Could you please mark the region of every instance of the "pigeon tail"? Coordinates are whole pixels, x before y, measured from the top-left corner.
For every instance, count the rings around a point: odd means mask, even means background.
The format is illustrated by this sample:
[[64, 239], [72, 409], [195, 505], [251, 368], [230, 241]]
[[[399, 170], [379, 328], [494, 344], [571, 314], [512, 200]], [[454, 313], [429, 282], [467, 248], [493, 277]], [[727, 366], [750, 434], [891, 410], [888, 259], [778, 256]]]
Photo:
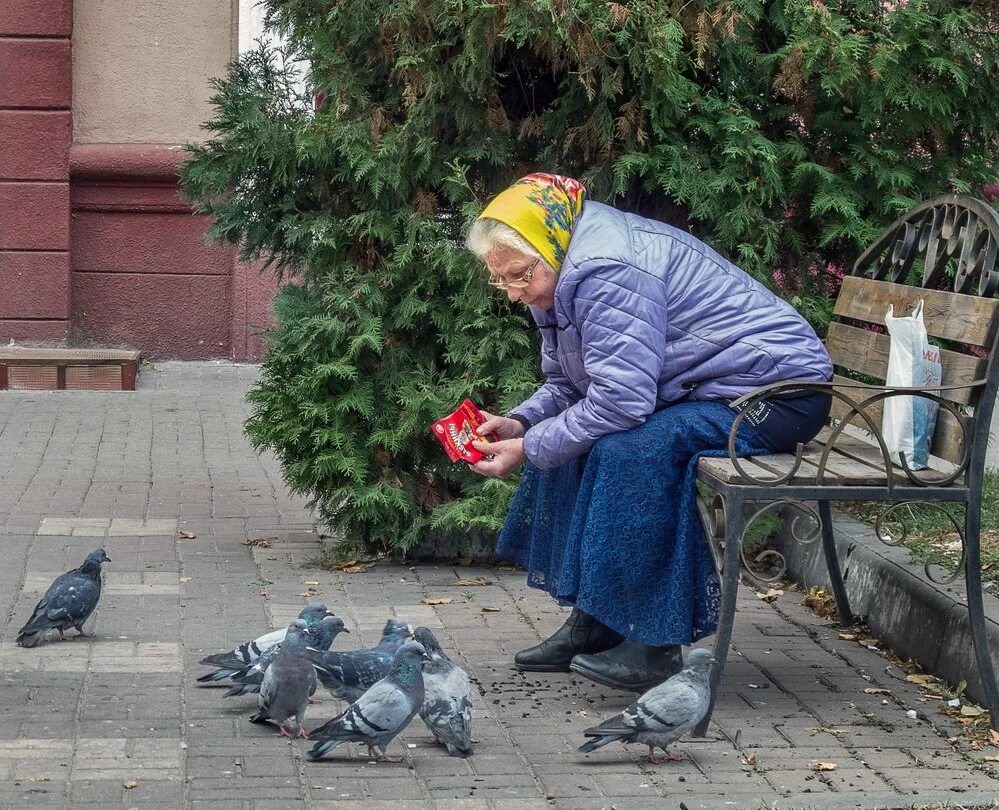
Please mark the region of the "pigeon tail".
[[239, 670], [227, 669], [218, 669], [197, 678], [197, 682], [202, 683], [214, 683], [229, 679], [233, 675]]
[[18, 645], [22, 647], [29, 648], [36, 646], [46, 633], [47, 629], [33, 632], [22, 629], [19, 633], [16, 639]]
[[[312, 749], [308, 750], [305, 755], [308, 760], [318, 760], [342, 743], [340, 740], [327, 739], [317, 742]], [[310, 733], [309, 738], [312, 738]]]
[[260, 685], [253, 683], [240, 683], [235, 685], [223, 694], [223, 698], [243, 696], [254, 694], [258, 694], [260, 691]]
[[612, 742], [618, 741], [626, 737], [626, 734], [611, 734], [609, 735], [593, 736], [594, 738], [589, 740], [579, 747], [578, 752], [588, 753], [600, 748]]

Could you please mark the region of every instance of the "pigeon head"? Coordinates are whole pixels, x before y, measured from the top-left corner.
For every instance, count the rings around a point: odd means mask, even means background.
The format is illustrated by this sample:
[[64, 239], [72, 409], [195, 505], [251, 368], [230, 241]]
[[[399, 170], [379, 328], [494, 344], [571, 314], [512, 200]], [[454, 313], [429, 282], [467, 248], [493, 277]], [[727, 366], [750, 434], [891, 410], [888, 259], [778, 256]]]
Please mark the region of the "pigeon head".
[[327, 616], [332, 614], [324, 603], [317, 602], [310, 602], [301, 612], [298, 617], [306, 623], [307, 627], [312, 627], [317, 625]]
[[295, 647], [304, 647], [308, 644], [309, 630], [307, 624], [303, 619], [296, 619], [291, 622], [286, 632], [285, 641]]
[[80, 570], [84, 573], [99, 574], [103, 563], [112, 561], [107, 556], [103, 548], [99, 548], [91, 551], [87, 556]]
[[402, 645], [396, 653], [393, 663], [392, 671], [398, 680], [403, 683], [409, 683], [415, 681], [421, 676], [422, 664], [428, 658], [425, 648], [418, 642], [410, 641]]
[[698, 648], [693, 650], [689, 653], [686, 666], [695, 669], [705, 669], [716, 660], [710, 650]]
[[413, 631], [411, 625], [399, 619], [392, 618], [387, 621], [383, 631], [382, 640], [396, 639], [400, 639], [411, 635]]
[[396, 661], [403, 661], [420, 665], [427, 656], [427, 652], [423, 645], [416, 641], [408, 641], [401, 646], [395, 656]]
[[343, 632], [350, 633], [345, 627], [342, 619], [335, 616], [326, 616], [319, 624], [311, 627], [308, 632], [310, 637], [309, 646], [323, 651], [328, 650], [336, 636]]
[[431, 656], [443, 654], [443, 649], [430, 629], [426, 627], [417, 627], [413, 634], [415, 642], [422, 644], [426, 651]]

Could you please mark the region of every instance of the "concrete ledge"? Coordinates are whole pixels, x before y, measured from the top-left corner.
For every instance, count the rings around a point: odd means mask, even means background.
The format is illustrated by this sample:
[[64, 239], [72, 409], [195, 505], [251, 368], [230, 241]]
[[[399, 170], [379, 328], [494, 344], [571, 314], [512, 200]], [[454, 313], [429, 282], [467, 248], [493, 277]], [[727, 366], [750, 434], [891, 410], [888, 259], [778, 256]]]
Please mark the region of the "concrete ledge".
[[[910, 551], [904, 547], [889, 547], [880, 542], [871, 527], [834, 510], [833, 517], [835, 539], [852, 612], [867, 623], [873, 636], [902, 658], [915, 660], [928, 672], [935, 674], [954, 685], [966, 679], [968, 695], [982, 703], [984, 695], [971, 638], [963, 577], [948, 585], [938, 585], [926, 579], [922, 566], [910, 562]], [[820, 541], [805, 545], [795, 542], [788, 531], [794, 509], [789, 506], [784, 512], [784, 527], [774, 545], [785, 557], [790, 577], [806, 587], [830, 585]], [[985, 609], [990, 649], [994, 665], [999, 669], [999, 599], [985, 592]]]

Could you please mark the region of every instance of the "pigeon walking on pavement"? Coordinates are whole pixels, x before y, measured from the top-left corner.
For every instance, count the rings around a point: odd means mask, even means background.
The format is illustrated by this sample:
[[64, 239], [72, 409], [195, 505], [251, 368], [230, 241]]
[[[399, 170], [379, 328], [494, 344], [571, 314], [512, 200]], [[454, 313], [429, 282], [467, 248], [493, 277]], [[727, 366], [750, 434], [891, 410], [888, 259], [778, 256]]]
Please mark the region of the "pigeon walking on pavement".
[[[646, 692], [620, 714], [584, 731], [585, 736], [591, 738], [578, 749], [585, 754], [616, 740], [624, 743], [635, 742], [647, 745], [649, 749], [648, 759], [653, 764], [673, 760], [683, 760], [683, 756], [670, 753], [666, 748], [695, 728], [705, 715], [710, 702], [709, 669], [714, 660], [710, 651], [696, 648], [689, 655], [687, 663], [683, 670]], [[667, 753], [664, 760], [656, 759], [655, 747], [661, 748]]]
[[370, 687], [389, 673], [395, 654], [412, 633], [412, 626], [394, 617], [386, 622], [380, 643], [372, 649], [321, 652], [310, 650], [309, 655], [315, 667], [321, 684], [336, 698], [349, 702], [356, 700]]
[[[265, 651], [256, 661], [231, 676], [233, 685], [222, 697], [232, 697], [258, 693], [266, 672], [276, 658], [283, 646], [282, 641]], [[349, 633], [340, 617], [326, 616], [317, 626], [307, 631], [308, 635], [307, 648], [325, 651], [329, 650], [335, 638], [341, 633]]]
[[390, 757], [385, 752], [386, 747], [410, 722], [422, 706], [424, 698], [424, 682], [421, 667], [427, 656], [423, 646], [417, 642], [412, 641], [402, 644], [395, 656], [388, 675], [374, 684], [342, 713], [307, 735], [317, 743], [305, 755], [310, 760], [319, 759], [344, 742], [359, 742], [368, 746], [370, 752], [377, 756], [378, 761], [397, 762], [402, 760]]
[[[270, 648], [284, 640], [287, 628], [282, 628], [263, 635], [254, 640], [242, 644], [230, 651], [205, 657], [199, 663], [218, 668], [213, 671], [196, 679], [200, 683], [212, 683], [229, 679], [233, 675], [253, 663]], [[306, 622], [307, 628], [315, 627], [327, 616], [333, 615], [323, 603], [311, 602], [300, 613], [298, 618]]]
[[81, 636], [87, 635], [82, 627], [98, 605], [102, 590], [101, 571], [102, 564], [110, 561], [102, 547], [89, 552], [81, 566], [56, 578], [36, 606], [30, 619], [20, 630], [16, 638], [17, 643], [24, 647], [33, 647], [52, 629], [57, 629], [61, 640], [65, 638], [64, 631], [73, 626]]
[[250, 717], [250, 721], [256, 723], [272, 720], [280, 726], [282, 736], [308, 737], [303, 725], [304, 717], [309, 698], [318, 687], [315, 671], [306, 654], [308, 638], [305, 621], [297, 618], [288, 628], [279, 653], [264, 675], [260, 690], [257, 713]]
[[424, 645], [429, 660], [423, 666], [425, 697], [419, 712], [420, 716], [437, 741], [445, 745], [450, 756], [468, 757], [472, 752], [471, 722], [472, 718], [472, 690], [468, 674], [447, 656], [433, 633], [427, 627], [418, 627], [414, 633], [414, 640]]

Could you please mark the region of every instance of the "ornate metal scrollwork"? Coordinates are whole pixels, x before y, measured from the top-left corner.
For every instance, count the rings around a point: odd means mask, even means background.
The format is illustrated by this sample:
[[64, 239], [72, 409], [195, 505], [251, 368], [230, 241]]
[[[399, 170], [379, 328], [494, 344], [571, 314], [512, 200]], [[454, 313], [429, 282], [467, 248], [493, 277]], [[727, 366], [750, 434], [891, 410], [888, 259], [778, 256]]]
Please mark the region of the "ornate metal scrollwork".
[[990, 297], [999, 289], [999, 274], [995, 270], [999, 246], [996, 235], [999, 231], [999, 215], [990, 207], [978, 200], [960, 195], [946, 195], [913, 208], [889, 227], [857, 260], [852, 271], [854, 275], [900, 283], [904, 282], [917, 259], [923, 258], [921, 287], [939, 290], [949, 261], [956, 258], [957, 263], [953, 280], [954, 292]]
[[[751, 475], [740, 462], [735, 441], [738, 429], [754, 405], [776, 395], [791, 392], [824, 392], [845, 403], [848, 411], [834, 428], [826, 440], [818, 461], [814, 481], [820, 485], [825, 483], [830, 456], [838, 438], [848, 425], [855, 424], [870, 434], [879, 449], [886, 478], [886, 485], [889, 490], [894, 487], [895, 469], [901, 469], [911, 484], [922, 487], [950, 485], [963, 475], [970, 461], [971, 443], [966, 424], [956, 404], [940, 396], [939, 392], [984, 386], [986, 380], [976, 380], [966, 384], [923, 388], [875, 386], [857, 383], [853, 384], [822, 382], [801, 383], [797, 382], [776, 383], [762, 388], [734, 401], [731, 406], [739, 411], [730, 431], [728, 439], [729, 459], [741, 477], [741, 483], [763, 486], [777, 486], [791, 482], [800, 469], [803, 461], [804, 448], [800, 443], [796, 449], [794, 461], [788, 471], [770, 478], [761, 478]], [[881, 430], [881, 426], [867, 411], [868, 407], [895, 396], [919, 396], [934, 401], [955, 419], [962, 433], [962, 457], [951, 472], [939, 477], [919, 475], [909, 467], [904, 455], [900, 457], [898, 466], [893, 463]], [[845, 393], [844, 389], [856, 389], [869, 395], [858, 400]]]
[[[924, 564], [924, 571], [928, 579], [938, 584], [948, 584], [955, 581], [964, 571], [967, 550], [964, 532], [959, 522], [952, 512], [939, 502], [927, 501], [903, 501], [889, 505], [877, 515], [874, 528], [878, 539], [884, 544], [892, 547], [904, 545], [909, 533], [909, 529], [903, 509], [916, 505], [938, 509], [949, 519], [960, 541], [960, 557], [953, 570], [941, 577], [935, 573], [935, 567], [944, 568], [941, 564], [933, 559], [927, 560]], [[890, 533], [885, 525], [891, 520], [897, 520], [898, 532]], [[911, 512], [907, 515], [911, 518]]]
[[[821, 535], [821, 520], [817, 512], [805, 502], [791, 499], [782, 499], [769, 503], [758, 509], [746, 520], [740, 538], [740, 554], [743, 568], [756, 580], [762, 584], [767, 584], [780, 580], [785, 576], [787, 569], [786, 558], [776, 549], [765, 549], [749, 558], [746, 552], [746, 536], [752, 524], [764, 514], [777, 511], [786, 506], [794, 506], [800, 512], [792, 518], [790, 529], [792, 537], [796, 542], [804, 544], [814, 543]], [[805, 520], [814, 522], [809, 528], [802, 529]]]

